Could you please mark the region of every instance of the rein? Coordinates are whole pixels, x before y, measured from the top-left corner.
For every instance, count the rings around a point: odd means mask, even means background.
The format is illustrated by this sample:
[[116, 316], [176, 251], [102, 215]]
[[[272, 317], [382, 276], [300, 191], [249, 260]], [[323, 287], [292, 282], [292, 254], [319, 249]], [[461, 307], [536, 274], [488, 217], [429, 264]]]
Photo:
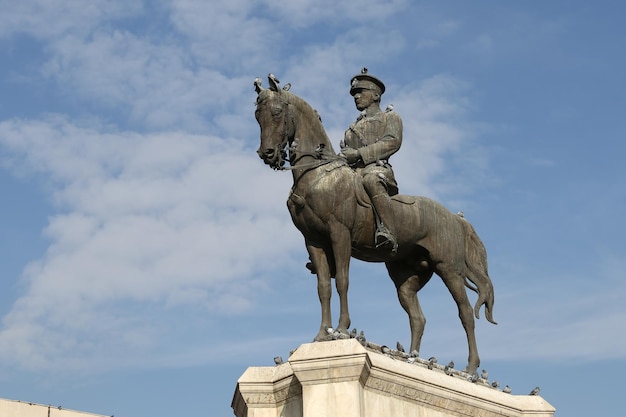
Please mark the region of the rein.
[[[323, 155], [324, 148], [324, 144], [320, 144], [314, 152], [297, 152], [297, 146], [292, 146], [287, 149], [290, 154], [297, 154], [298, 158], [294, 162], [289, 161], [291, 165], [287, 167], [283, 166], [279, 166], [276, 170], [287, 171], [298, 169], [316, 168], [339, 160], [346, 161], [343, 157], [336, 155]], [[306, 156], [314, 157], [317, 161], [301, 164], [297, 164], [298, 160]], [[299, 139], [295, 139], [296, 144]]]
[[309, 163], [304, 164], [300, 164], [296, 166], [294, 165], [286, 166], [281, 166], [275, 169], [281, 171], [289, 171], [297, 169], [315, 168], [320, 167], [335, 161], [341, 160], [345, 161], [345, 159], [339, 156], [330, 157], [328, 156], [317, 161]]

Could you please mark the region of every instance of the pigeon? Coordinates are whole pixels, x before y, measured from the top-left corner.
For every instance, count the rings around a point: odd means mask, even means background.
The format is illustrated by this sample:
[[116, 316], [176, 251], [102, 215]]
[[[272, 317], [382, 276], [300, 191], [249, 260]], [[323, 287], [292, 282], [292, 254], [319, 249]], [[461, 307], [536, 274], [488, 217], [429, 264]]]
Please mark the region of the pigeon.
[[333, 328], [325, 325], [325, 329], [327, 333], [327, 334], [331, 335], [336, 331]]
[[283, 358], [281, 356], [278, 356], [274, 357], [274, 363], [277, 365], [281, 365], [283, 362]]
[[434, 366], [437, 362], [437, 358], [433, 356], [434, 357], [429, 358], [428, 363], [428, 369], [431, 370], [432, 370]]
[[386, 112], [390, 112], [393, 111], [394, 107], [393, 104], [389, 104], [389, 106], [388, 104], [385, 110]]
[[285, 91], [289, 91], [289, 90], [291, 87], [291, 83], [287, 83], [287, 85], [286, 83], [284, 87], [283, 85], [283, 90]]
[[448, 375], [452, 376], [452, 369], [454, 369], [454, 362], [452, 361], [451, 360], [445, 368], [444, 367], [444, 372]]
[[260, 87], [262, 83], [262, 79], [258, 77], [256, 77], [254, 81], [254, 83], [255, 87], [259, 88]]
[[396, 345], [397, 351], [402, 352], [403, 352], [404, 354], [405, 350], [402, 344], [398, 341]]
[[419, 357], [419, 352], [416, 350], [414, 350], [410, 352], [409, 356], [412, 357], [416, 358]]
[[416, 357], [409, 356], [407, 359], [407, 363], [411, 363], [409, 364], [415, 363], [416, 359]]
[[475, 383], [478, 382], [479, 378], [478, 373], [476, 370], [475, 372], [467, 377], [468, 381]]
[[272, 79], [276, 84], [279, 84], [280, 82], [274, 74], [270, 73], [269, 75], [268, 73], [268, 78]]
[[389, 354], [391, 350], [386, 346], [384, 344], [381, 348], [382, 353], [385, 354]]
[[538, 395], [540, 391], [540, 388], [539, 387], [535, 387], [529, 394], [530, 395]]
[[350, 338], [356, 338], [357, 336], [357, 329], [355, 328], [353, 328], [350, 333]]
[[366, 345], [367, 347], [367, 342], [364, 333], [364, 331], [360, 331], [360, 332], [356, 338], [359, 343], [365, 347]]
[[499, 382], [496, 380], [494, 380], [491, 385], [492, 387], [497, 389], [499, 386]]
[[484, 368], [481, 373], [481, 378], [484, 380], [488, 380], [488, 373]]
[[502, 391], [503, 392], [509, 394], [513, 391], [511, 389], [507, 384]]

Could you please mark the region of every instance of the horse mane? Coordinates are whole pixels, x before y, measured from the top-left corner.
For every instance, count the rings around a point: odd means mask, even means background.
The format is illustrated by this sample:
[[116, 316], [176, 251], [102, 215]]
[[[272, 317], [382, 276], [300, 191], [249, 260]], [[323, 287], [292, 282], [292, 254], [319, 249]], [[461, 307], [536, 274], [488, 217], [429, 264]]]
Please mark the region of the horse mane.
[[265, 89], [259, 93], [257, 104], [264, 101], [273, 95], [277, 96], [284, 102], [294, 107], [300, 115], [300, 122], [306, 123], [307, 130], [311, 130], [314, 137], [323, 139], [327, 148], [326, 150], [335, 153], [331, 141], [326, 132], [319, 114], [307, 101], [290, 91], [284, 90], [279, 90]]
[[301, 113], [305, 117], [311, 122], [310, 128], [315, 130], [314, 134], [321, 135], [324, 139], [329, 150], [334, 154], [334, 152], [331, 141], [326, 132], [319, 114], [309, 103], [300, 97], [289, 91], [283, 91], [283, 93], [288, 95], [290, 101]]

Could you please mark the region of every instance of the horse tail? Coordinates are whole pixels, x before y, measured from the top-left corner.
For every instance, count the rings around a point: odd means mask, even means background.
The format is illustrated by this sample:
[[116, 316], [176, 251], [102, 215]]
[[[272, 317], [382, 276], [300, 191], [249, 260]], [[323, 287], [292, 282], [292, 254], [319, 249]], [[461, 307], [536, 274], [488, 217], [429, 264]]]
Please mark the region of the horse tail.
[[474, 227], [469, 222], [463, 218], [458, 218], [463, 226], [465, 238], [465, 246], [466, 286], [478, 294], [478, 299], [474, 307], [474, 312], [477, 319], [480, 316], [479, 311], [481, 306], [485, 305], [485, 315], [488, 321], [494, 324], [498, 324], [493, 319], [492, 314], [494, 299], [494, 289], [490, 278], [488, 274], [487, 255], [486, 250], [483, 243], [475, 231]]

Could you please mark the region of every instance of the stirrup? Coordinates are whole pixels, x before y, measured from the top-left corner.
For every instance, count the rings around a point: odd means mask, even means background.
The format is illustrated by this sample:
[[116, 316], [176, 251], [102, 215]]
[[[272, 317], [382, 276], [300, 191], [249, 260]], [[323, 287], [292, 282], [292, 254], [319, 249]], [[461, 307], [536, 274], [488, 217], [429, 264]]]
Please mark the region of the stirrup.
[[391, 246], [391, 252], [396, 253], [398, 246], [395, 236], [386, 228], [382, 228], [376, 232], [375, 239], [376, 247], [377, 249], [386, 247]]

